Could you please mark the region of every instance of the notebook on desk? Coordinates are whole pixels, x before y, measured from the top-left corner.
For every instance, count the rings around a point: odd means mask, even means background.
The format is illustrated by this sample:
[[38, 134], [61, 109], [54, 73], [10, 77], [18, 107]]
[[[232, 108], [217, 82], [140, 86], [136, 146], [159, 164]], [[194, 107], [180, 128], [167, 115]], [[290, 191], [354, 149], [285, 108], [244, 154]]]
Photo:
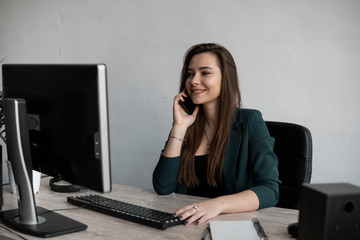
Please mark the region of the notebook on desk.
[[263, 231], [260, 224], [256, 218], [252, 220], [248, 220], [228, 221], [210, 221], [210, 228], [212, 240], [251, 240], [267, 239], [266, 235]]

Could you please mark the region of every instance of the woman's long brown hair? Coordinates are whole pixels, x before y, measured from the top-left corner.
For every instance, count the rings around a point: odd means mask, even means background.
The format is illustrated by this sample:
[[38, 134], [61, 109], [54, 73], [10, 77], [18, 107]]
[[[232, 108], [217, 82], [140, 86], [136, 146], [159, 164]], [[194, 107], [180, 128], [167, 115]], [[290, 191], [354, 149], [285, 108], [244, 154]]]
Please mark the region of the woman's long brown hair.
[[[184, 90], [187, 77], [188, 66], [193, 56], [202, 53], [208, 52], [216, 55], [222, 78], [221, 83], [221, 89], [219, 97], [218, 128], [212, 141], [209, 150], [207, 168], [207, 181], [209, 185], [215, 187], [222, 184], [222, 170], [225, 152], [228, 146], [231, 130], [232, 119], [236, 106], [240, 107], [241, 99], [235, 62], [230, 52], [222, 46], [213, 43], [197, 44], [190, 48], [185, 55], [181, 76], [180, 91]], [[184, 182], [187, 187], [193, 188], [199, 185], [199, 181], [196, 175], [195, 168], [194, 159], [197, 148], [199, 147], [204, 133], [205, 123], [205, 116], [201, 106], [194, 124], [189, 127], [185, 136], [186, 141], [183, 144], [181, 152], [181, 161], [178, 173], [178, 183]]]

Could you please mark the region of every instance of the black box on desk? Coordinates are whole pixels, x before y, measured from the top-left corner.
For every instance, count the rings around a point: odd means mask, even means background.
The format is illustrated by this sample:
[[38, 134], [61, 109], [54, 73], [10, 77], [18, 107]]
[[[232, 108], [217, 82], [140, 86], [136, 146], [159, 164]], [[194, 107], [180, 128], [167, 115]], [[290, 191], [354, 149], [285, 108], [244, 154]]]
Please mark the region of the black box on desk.
[[2, 145], [0, 145], [0, 210], [2, 210], [3, 202], [3, 184], [2, 167], [3, 163], [2, 158]]
[[360, 240], [360, 187], [345, 183], [334, 183], [332, 184], [304, 184], [302, 190], [299, 219], [299, 240], [336, 240], [340, 239], [353, 240]]

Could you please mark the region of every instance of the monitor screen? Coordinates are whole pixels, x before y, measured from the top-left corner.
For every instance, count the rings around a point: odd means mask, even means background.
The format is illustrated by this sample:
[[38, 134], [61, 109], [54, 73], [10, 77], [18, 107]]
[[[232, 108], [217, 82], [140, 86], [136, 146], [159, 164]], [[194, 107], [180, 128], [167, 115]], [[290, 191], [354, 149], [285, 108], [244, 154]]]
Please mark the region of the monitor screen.
[[101, 64], [3, 64], [3, 89], [4, 99], [11, 98], [24, 99], [26, 103], [31, 153], [31, 163], [33, 169], [54, 177], [58, 177], [71, 183], [102, 192], [111, 192], [110, 160], [107, 95], [106, 66]]

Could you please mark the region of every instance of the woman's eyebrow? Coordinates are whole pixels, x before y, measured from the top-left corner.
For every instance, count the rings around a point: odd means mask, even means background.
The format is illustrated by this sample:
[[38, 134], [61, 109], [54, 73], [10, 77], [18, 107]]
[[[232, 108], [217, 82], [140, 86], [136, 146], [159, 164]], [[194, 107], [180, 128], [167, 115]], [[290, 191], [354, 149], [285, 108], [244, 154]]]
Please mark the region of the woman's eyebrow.
[[[206, 69], [215, 70], [212, 68], [207, 66], [203, 66], [203, 67], [198, 68], [198, 70], [202, 70]], [[189, 71], [195, 71], [191, 68], [186, 69]]]
[[199, 70], [207, 69], [214, 70], [213, 68], [206, 66], [202, 67], [200, 67]]

